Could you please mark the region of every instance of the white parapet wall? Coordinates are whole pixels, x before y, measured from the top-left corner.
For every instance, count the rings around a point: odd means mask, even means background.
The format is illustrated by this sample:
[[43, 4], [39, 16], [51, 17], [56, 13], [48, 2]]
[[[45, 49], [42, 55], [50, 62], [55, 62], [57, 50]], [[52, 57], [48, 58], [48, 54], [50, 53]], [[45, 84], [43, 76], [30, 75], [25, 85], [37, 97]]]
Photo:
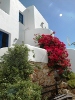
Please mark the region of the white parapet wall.
[[0, 58], [2, 56], [8, 51], [8, 47], [3, 47], [5, 48], [0, 48]]
[[[48, 60], [47, 51], [44, 49], [32, 46], [28, 45], [30, 44], [24, 44], [30, 49], [29, 56], [29, 60], [28, 58], [29, 61], [38, 62], [48, 63]], [[75, 72], [75, 49], [67, 49], [69, 56], [69, 57], [71, 64], [72, 71]], [[1, 48], [0, 51], [0, 58], [3, 54], [4, 56], [4, 52], [5, 54], [8, 50], [8, 47], [4, 47], [6, 48]], [[34, 52], [35, 53], [32, 52], [33, 50]], [[32, 56], [35, 55], [35, 57]]]
[[69, 57], [71, 64], [72, 71], [75, 72], [75, 49], [67, 48], [67, 49], [69, 56]]
[[[47, 51], [44, 49], [39, 48], [37, 47], [31, 46], [27, 44], [24, 44], [30, 49], [29, 54], [28, 60], [30, 61], [37, 62], [41, 62], [48, 63]], [[0, 58], [3, 54], [4, 56], [4, 52], [5, 54], [8, 50], [8, 47], [4, 47], [6, 48], [1, 48], [0, 51]], [[12, 47], [13, 47], [13, 46], [12, 45]], [[34, 51], [34, 52], [33, 53], [33, 51]], [[36, 57], [33, 57], [34, 56]]]

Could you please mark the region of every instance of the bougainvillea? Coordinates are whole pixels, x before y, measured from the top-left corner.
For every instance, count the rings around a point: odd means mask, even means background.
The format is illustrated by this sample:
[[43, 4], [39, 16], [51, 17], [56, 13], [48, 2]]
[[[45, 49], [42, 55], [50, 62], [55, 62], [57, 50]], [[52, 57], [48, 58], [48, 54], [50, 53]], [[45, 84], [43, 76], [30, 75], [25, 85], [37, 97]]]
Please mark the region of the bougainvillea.
[[[47, 50], [48, 56], [48, 66], [52, 68], [56, 68], [54, 69], [59, 70], [59, 74], [62, 74], [65, 69], [68, 69], [69, 70], [71, 65], [70, 62], [70, 60], [68, 58], [68, 53], [66, 49], [66, 45], [62, 42], [56, 37], [51, 36], [53, 35], [49, 35], [41, 34], [43, 35], [39, 36], [41, 38], [37, 39], [38, 43], [40, 46], [41, 47]], [[55, 33], [54, 31], [53, 34]], [[37, 36], [38, 38], [38, 35]]]

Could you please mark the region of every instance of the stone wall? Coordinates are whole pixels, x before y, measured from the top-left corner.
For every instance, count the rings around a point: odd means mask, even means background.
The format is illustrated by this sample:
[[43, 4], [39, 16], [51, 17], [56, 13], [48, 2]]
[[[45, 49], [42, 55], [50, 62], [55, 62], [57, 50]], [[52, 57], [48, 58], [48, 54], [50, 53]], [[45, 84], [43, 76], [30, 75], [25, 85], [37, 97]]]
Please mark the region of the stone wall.
[[[31, 63], [35, 65], [34, 70], [34, 72], [31, 76], [33, 82], [37, 82], [38, 84], [42, 86], [46, 86], [53, 85], [55, 83], [54, 76], [54, 72], [52, 71], [51, 70], [50, 67], [49, 69], [46, 63], [42, 63], [32, 62]], [[49, 73], [50, 71], [51, 71], [51, 73]]]
[[[46, 63], [42, 63], [32, 62], [30, 63], [34, 64], [35, 68], [34, 66], [34, 73], [31, 75], [32, 81], [37, 83], [43, 87], [44, 86], [49, 86], [55, 84], [54, 73], [54, 72], [55, 71], [51, 71], [50, 67], [49, 69]], [[45, 100], [46, 97], [50, 97], [51, 93], [46, 93], [48, 94], [43, 95], [43, 100]], [[55, 88], [56, 87], [51, 87], [47, 89], [43, 89], [43, 92], [47, 91], [51, 89], [51, 90]], [[49, 74], [50, 71], [52, 72], [50, 73]]]

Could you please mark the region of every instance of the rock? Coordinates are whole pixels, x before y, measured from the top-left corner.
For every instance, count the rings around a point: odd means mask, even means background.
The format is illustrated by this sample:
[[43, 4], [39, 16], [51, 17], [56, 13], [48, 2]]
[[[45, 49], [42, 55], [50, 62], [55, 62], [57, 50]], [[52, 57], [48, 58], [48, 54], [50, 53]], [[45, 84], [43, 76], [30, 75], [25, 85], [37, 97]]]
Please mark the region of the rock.
[[61, 88], [62, 88], [66, 89], [68, 86], [69, 85], [65, 82], [61, 82], [60, 87]]
[[64, 94], [68, 94], [70, 91], [67, 89], [63, 89], [62, 92]]
[[44, 72], [40, 71], [38, 73], [38, 79], [43, 79], [43, 73]]
[[49, 71], [49, 69], [43, 69], [43, 73], [48, 73]]
[[[36, 65], [40, 67], [41, 66], [43, 67], [40, 69], [36, 67], [34, 67], [34, 71], [32, 75], [30, 76], [33, 82], [36, 82], [40, 85], [44, 86], [51, 85], [55, 83], [54, 74], [53, 70], [50, 74], [50, 76], [47, 74], [49, 73], [51, 69], [49, 68], [48, 67], [46, 63], [39, 63], [41, 62], [37, 63], [36, 64], [36, 61], [34, 65], [38, 64]], [[32, 61], [31, 63], [33, 63]]]
[[72, 89], [72, 93], [74, 93], [75, 95], [75, 89]]

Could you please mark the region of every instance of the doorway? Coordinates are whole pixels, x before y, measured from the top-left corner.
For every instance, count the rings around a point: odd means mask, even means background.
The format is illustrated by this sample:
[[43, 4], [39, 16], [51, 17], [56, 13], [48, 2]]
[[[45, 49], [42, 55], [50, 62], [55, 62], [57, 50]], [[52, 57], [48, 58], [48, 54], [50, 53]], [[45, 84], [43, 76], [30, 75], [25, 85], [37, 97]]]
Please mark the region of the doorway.
[[0, 32], [0, 48], [4, 47], [8, 47], [8, 43], [9, 35], [1, 31]]

